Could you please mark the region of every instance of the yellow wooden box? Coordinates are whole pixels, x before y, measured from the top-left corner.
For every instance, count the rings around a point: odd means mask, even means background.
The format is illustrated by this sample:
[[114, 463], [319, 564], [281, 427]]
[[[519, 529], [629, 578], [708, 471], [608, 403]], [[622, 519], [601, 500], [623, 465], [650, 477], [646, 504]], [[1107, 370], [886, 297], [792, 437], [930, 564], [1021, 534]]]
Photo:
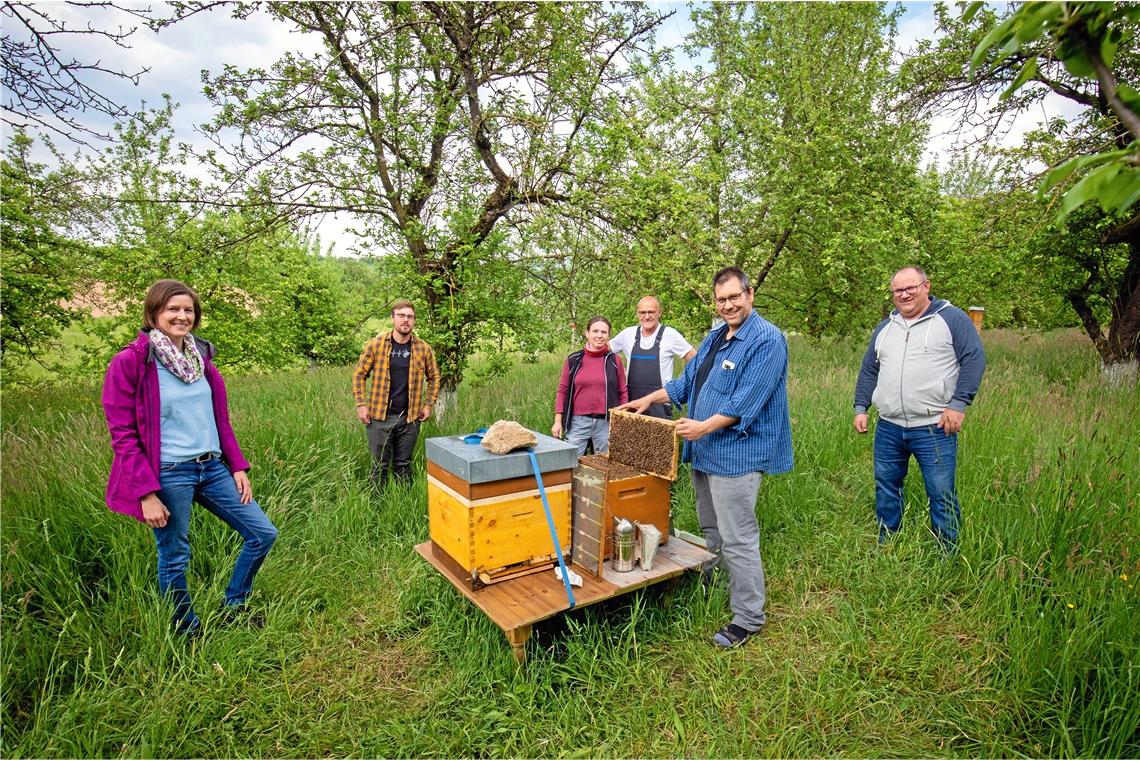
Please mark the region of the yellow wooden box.
[[[482, 483], [467, 483], [433, 462], [427, 462], [427, 486], [430, 539], [440, 549], [476, 582], [489, 583], [502, 574], [549, 565], [557, 560], [537, 483], [533, 475]], [[542, 473], [543, 481], [563, 553], [569, 553], [571, 532], [571, 470]]]

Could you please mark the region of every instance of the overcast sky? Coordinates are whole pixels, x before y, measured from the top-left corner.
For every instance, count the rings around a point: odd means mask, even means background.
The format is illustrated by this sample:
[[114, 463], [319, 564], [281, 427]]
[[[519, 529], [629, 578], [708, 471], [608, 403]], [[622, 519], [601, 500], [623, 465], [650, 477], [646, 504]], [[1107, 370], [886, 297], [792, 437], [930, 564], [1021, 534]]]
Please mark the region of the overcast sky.
[[[174, 128], [179, 139], [201, 147], [206, 142], [196, 128], [213, 116], [211, 106], [202, 94], [201, 71], [218, 71], [224, 63], [241, 68], [270, 65], [284, 50], [313, 49], [318, 43], [314, 36], [297, 34], [259, 14], [241, 23], [232, 19], [226, 10], [198, 14], [157, 34], [142, 26], [131, 37], [129, 50], [95, 38], [85, 37], [60, 46], [64, 53], [86, 62], [97, 59], [106, 67], [132, 73], [147, 69], [138, 86], [108, 77], [93, 77], [91, 83], [117, 101], [131, 108], [145, 101], [150, 106], [160, 105], [163, 94], [169, 94], [178, 106], [174, 116]], [[911, 51], [919, 40], [935, 34], [931, 3], [905, 3], [897, 45], [901, 52]], [[678, 46], [691, 28], [688, 4], [681, 2], [651, 2], [654, 9], [676, 12], [658, 31], [658, 45]], [[135, 25], [139, 22], [128, 15], [51, 3], [51, 12], [77, 26], [87, 25], [82, 13], [89, 13], [97, 26]], [[945, 164], [947, 155], [958, 139], [952, 124], [944, 120], [933, 123], [925, 161]], [[352, 244], [341, 220], [328, 218], [315, 227], [325, 245], [335, 241], [337, 253], [348, 253]], [[1036, 125], [1027, 120], [1011, 136], [1011, 140]], [[149, 4], [156, 14], [167, 13], [161, 4]], [[93, 126], [106, 131], [107, 125], [92, 117]]]

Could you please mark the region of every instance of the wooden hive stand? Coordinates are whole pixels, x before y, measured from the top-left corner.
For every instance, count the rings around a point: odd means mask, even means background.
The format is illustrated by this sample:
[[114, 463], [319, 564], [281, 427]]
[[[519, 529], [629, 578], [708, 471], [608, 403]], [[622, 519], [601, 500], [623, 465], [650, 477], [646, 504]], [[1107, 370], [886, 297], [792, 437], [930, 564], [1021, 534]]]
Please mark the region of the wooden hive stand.
[[[477, 589], [472, 588], [467, 575], [458, 570], [453, 563], [447, 563], [434, 553], [430, 541], [415, 546], [415, 551], [502, 630], [518, 663], [525, 662], [525, 645], [531, 635], [534, 624], [571, 609], [562, 581], [557, 579], [553, 570], [509, 579]], [[699, 546], [677, 539], [660, 548], [650, 571], [637, 568], [629, 572], [615, 572], [606, 565], [600, 577], [583, 576], [583, 586], [573, 588], [576, 608], [584, 607], [677, 577], [688, 570], [697, 568], [715, 557]]]

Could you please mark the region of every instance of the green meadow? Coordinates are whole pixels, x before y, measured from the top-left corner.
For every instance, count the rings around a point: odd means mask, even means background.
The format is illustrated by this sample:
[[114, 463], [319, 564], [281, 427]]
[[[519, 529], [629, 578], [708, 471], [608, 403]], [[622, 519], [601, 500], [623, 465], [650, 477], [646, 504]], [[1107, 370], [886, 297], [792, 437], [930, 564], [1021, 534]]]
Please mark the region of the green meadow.
[[[411, 549], [428, 535], [421, 443], [414, 483], [375, 492], [367, 485], [368, 452], [351, 407], [350, 368], [229, 378], [235, 427], [251, 462], [255, 494], [282, 533], [258, 580], [253, 602], [268, 612], [264, 630], [222, 628], [207, 614], [205, 636], [191, 647], [171, 638], [156, 590], [152, 536], [144, 526], [105, 509], [102, 498], [110, 454], [96, 383], [3, 393], [2, 616], [2, 729], [0, 752], [4, 757], [363, 756], [1029, 756], [1122, 757], [1140, 755], [1140, 389], [1106, 387], [1089, 340], [1074, 333], [986, 332], [990, 364], [981, 392], [967, 416], [958, 469], [964, 521], [961, 553], [947, 561], [930, 537], [921, 482], [913, 467], [903, 532], [880, 547], [873, 518], [872, 439], [851, 428], [851, 397], [863, 341], [792, 341], [789, 382], [796, 453], [795, 472], [765, 480], [758, 505], [769, 594], [769, 623], [762, 636], [738, 651], [719, 651], [709, 638], [728, 618], [726, 590], [685, 577], [670, 598], [654, 587], [539, 624], [519, 668], [502, 634]], [[516, 362], [506, 375], [482, 387], [460, 387], [458, 408], [425, 426], [424, 436], [462, 433], [505, 417], [548, 433], [560, 356]], [[200, 612], [214, 612], [238, 547], [225, 525], [200, 510], [193, 525], [192, 589]], [[682, 529], [697, 531], [691, 490], [684, 476], [673, 489], [674, 521]]]

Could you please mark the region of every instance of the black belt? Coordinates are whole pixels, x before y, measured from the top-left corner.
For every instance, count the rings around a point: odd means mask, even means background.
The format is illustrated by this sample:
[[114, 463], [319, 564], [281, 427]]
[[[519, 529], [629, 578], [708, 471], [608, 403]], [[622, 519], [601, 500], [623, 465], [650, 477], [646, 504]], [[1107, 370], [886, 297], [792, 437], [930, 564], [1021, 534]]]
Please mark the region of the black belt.
[[204, 463], [212, 460], [218, 457], [217, 453], [209, 452], [200, 455], [194, 458], [185, 461], [195, 463]]
[[578, 415], [592, 419], [606, 419], [607, 415], [604, 413], [599, 414], [588, 414]]

